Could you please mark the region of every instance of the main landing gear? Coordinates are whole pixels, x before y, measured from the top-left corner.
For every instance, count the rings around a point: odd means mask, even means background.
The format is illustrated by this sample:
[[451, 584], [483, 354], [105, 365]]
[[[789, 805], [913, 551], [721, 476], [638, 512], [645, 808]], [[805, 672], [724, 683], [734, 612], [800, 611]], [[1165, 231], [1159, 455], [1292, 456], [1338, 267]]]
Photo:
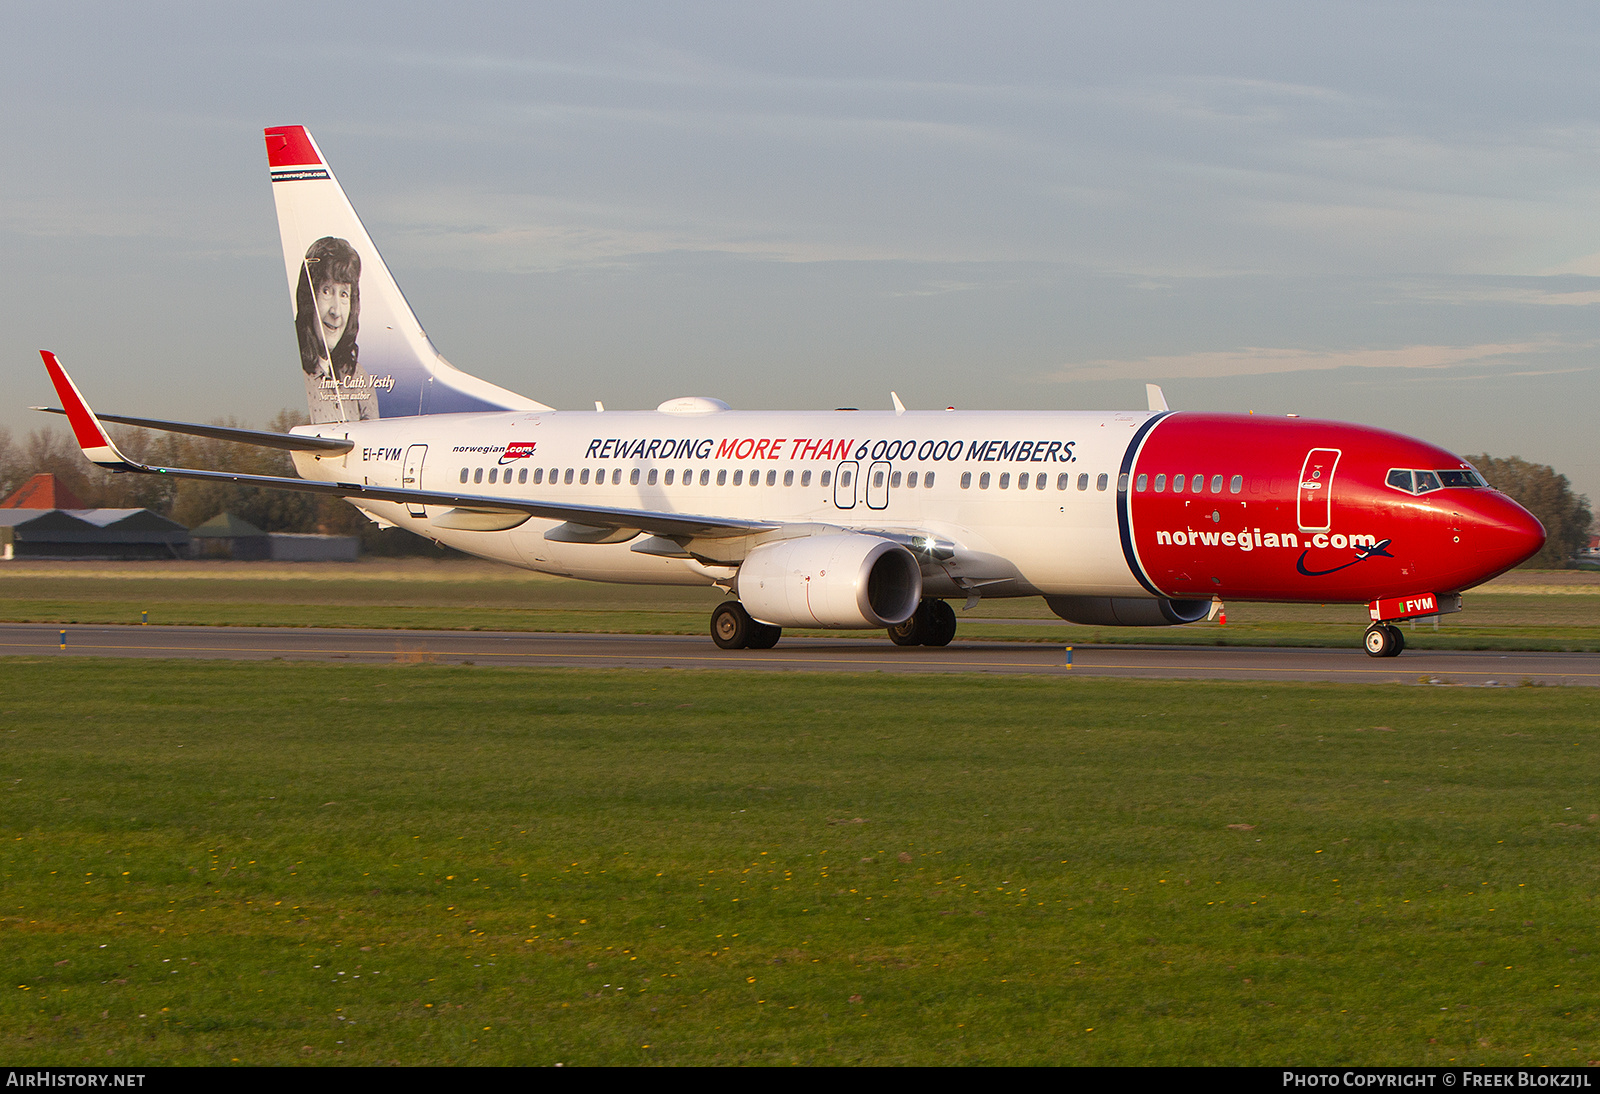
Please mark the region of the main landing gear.
[[1396, 656], [1405, 649], [1405, 639], [1399, 628], [1391, 624], [1375, 623], [1369, 627], [1364, 636], [1364, 647], [1369, 656], [1380, 658]]
[[776, 645], [783, 632], [780, 627], [762, 623], [753, 619], [737, 600], [730, 600], [719, 605], [713, 612], [711, 618], [711, 634], [716, 646], [725, 649], [769, 649]]
[[921, 600], [914, 614], [904, 622], [888, 629], [888, 635], [896, 645], [905, 646], [921, 645], [943, 647], [951, 642], [957, 630], [957, 618], [954, 611], [945, 601], [931, 598]]

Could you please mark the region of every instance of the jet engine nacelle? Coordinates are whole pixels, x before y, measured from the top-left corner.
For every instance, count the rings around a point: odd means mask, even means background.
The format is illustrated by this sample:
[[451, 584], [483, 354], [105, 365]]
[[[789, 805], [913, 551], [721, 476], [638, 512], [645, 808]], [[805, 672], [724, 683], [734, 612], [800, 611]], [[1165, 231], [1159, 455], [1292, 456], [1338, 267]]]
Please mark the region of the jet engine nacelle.
[[1136, 627], [1141, 626], [1166, 626], [1196, 622], [1207, 617], [1211, 602], [1207, 600], [1174, 600], [1162, 598], [1054, 596], [1045, 599], [1054, 614], [1070, 622], [1088, 625]]
[[738, 571], [735, 591], [746, 610], [758, 621], [779, 626], [868, 629], [894, 626], [912, 617], [922, 596], [921, 569], [915, 557], [904, 546], [870, 535], [847, 533], [788, 539], [758, 546], [749, 553]]

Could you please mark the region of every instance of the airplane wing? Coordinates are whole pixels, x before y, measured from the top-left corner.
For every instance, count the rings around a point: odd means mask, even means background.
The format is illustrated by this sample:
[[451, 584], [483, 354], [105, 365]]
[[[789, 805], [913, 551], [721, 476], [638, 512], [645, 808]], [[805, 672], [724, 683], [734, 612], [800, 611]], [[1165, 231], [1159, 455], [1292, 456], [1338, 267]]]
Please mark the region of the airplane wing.
[[[203, 437], [289, 451], [307, 451], [338, 455], [352, 450], [355, 443], [344, 439], [300, 435], [109, 414], [97, 413], [95, 417], [100, 420], [155, 430]], [[46, 407], [31, 407], [32, 410], [62, 415], [69, 414], [65, 409]]]
[[[632, 529], [666, 537], [730, 538], [777, 529], [779, 524], [751, 520], [450, 493], [181, 468], [151, 466], [129, 458], [119, 450], [53, 353], [41, 350], [41, 356], [63, 405], [63, 411], [86, 458], [111, 471], [157, 474], [367, 500], [453, 507], [477, 513], [519, 513], [593, 528]], [[250, 434], [255, 431], [225, 431]]]

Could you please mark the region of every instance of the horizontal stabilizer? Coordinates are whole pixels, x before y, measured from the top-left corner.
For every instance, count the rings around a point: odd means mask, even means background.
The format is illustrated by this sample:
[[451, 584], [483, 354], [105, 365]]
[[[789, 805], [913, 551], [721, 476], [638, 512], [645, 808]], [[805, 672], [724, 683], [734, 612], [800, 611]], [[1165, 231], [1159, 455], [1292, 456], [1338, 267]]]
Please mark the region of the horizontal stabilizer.
[[[99, 420], [160, 431], [191, 435], [256, 446], [289, 451], [304, 451], [335, 455], [350, 451], [354, 446], [353, 442], [340, 438], [328, 438], [145, 418], [100, 413], [96, 415]], [[31, 407], [36, 411], [66, 415], [65, 409], [46, 407]]]
[[40, 352], [84, 456], [109, 470], [164, 475], [342, 497], [358, 502], [365, 500], [533, 516], [599, 528], [632, 529], [668, 537], [726, 538], [773, 530], [780, 525], [762, 521], [596, 506], [552, 503], [536, 500], [452, 493], [148, 465], [132, 460], [118, 449], [53, 353]]

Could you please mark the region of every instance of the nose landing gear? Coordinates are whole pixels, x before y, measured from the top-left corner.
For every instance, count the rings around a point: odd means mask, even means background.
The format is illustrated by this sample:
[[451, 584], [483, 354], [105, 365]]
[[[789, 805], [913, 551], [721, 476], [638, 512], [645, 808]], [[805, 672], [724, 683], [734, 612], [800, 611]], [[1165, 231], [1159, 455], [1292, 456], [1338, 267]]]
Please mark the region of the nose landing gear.
[[1367, 629], [1364, 638], [1364, 647], [1368, 655], [1376, 658], [1397, 656], [1405, 647], [1405, 639], [1399, 628], [1391, 624], [1375, 623]]

